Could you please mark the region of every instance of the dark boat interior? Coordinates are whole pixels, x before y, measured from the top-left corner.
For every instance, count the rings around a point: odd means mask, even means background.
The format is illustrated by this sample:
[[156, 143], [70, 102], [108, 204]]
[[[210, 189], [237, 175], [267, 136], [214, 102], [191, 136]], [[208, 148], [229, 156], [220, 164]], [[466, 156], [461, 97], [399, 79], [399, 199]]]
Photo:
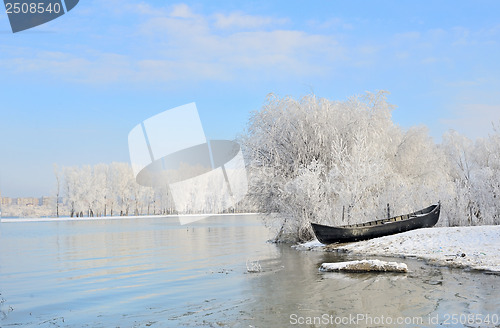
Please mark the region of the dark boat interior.
[[390, 218], [385, 219], [381, 219], [374, 221], [367, 222], [358, 224], [347, 225], [343, 226], [339, 226], [338, 228], [352, 228], [365, 227], [381, 225], [394, 222], [400, 221], [404, 221], [415, 217], [419, 215], [430, 213], [437, 205], [433, 205], [424, 209], [409, 214], [397, 216]]

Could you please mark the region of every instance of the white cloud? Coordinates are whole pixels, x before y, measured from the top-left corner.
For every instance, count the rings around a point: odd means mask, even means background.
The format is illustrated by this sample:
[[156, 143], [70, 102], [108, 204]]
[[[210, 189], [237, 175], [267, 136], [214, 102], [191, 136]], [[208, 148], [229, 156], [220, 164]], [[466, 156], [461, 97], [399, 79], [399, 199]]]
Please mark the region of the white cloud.
[[453, 30], [455, 41], [451, 44], [454, 46], [466, 46], [470, 44], [471, 42], [470, 36], [470, 32], [467, 28], [459, 27], [454, 27]]
[[101, 53], [87, 54], [87, 56], [77, 56], [72, 54], [57, 52], [42, 52], [34, 54], [27, 52], [21, 55], [16, 58], [12, 58], [2, 62], [1, 66], [8, 66], [15, 67], [17, 73], [30, 73], [30, 76], [35, 77], [37, 73], [43, 75], [43, 79], [47, 80], [55, 76], [72, 82], [95, 83], [106, 83], [120, 81], [131, 77], [131, 64], [128, 58], [125, 56], [113, 53]]
[[141, 15], [148, 15], [153, 16], [162, 14], [163, 10], [157, 9], [159, 8], [155, 8], [149, 4], [145, 3], [138, 3], [140, 4], [131, 5], [131, 8], [128, 9], [132, 12], [135, 12]]
[[[462, 29], [433, 29], [425, 31], [410, 31], [384, 36], [384, 40], [358, 36], [359, 31], [347, 31], [351, 26], [340, 18], [333, 18], [320, 24], [309, 21], [316, 29], [308, 30], [297, 30], [290, 19], [248, 14], [240, 11], [226, 13], [216, 12], [202, 13], [200, 7], [191, 7], [184, 3], [161, 7], [142, 2], [109, 0], [101, 4], [96, 1], [92, 6], [95, 15], [98, 5], [103, 11], [99, 13], [103, 18], [109, 13], [112, 17], [107, 24], [96, 24], [100, 30], [90, 27], [83, 34], [89, 38], [80, 40], [72, 37], [66, 46], [62, 44], [55, 48], [59, 53], [60, 59], [41, 51], [39, 47], [24, 50], [10, 49], [2, 54], [2, 72], [43, 72], [66, 80], [90, 83], [135, 82], [172, 82], [190, 80], [196, 81], [213, 80], [258, 79], [261, 75], [274, 79], [289, 79], [307, 77], [322, 77], [330, 75], [337, 70], [401, 67], [405, 65], [413, 67], [435, 67], [443, 63], [452, 68], [459, 55], [450, 56], [446, 49], [459, 37], [468, 34]], [[345, 30], [340, 34], [336, 34], [331, 27], [337, 27]], [[80, 25], [73, 28], [79, 31]]]
[[324, 29], [333, 29], [331, 28], [338, 29], [351, 30], [354, 28], [352, 24], [347, 22], [343, 19], [338, 17], [334, 17], [324, 21], [313, 20], [309, 20], [308, 23], [311, 26], [315, 28]]
[[[164, 14], [166, 12], [162, 8], [154, 7], [149, 4], [145, 2], [137, 2], [125, 0], [107, 0], [105, 1], [94, 1], [91, 6], [81, 6], [85, 8], [81, 8], [79, 5], [76, 15], [91, 15], [95, 16], [104, 13], [119, 16], [128, 14], [139, 15], [143, 15], [152, 16]], [[71, 14], [75, 15], [74, 13]]]
[[197, 18], [198, 16], [194, 14], [190, 7], [188, 5], [184, 4], [175, 4], [177, 5], [173, 5], [170, 14], [171, 17], [182, 18]]
[[431, 29], [427, 31], [427, 35], [434, 40], [438, 40], [443, 38], [447, 36], [448, 34], [449, 33], [445, 30], [440, 28], [434, 28], [436, 29]]
[[421, 61], [422, 64], [426, 65], [430, 65], [438, 63], [442, 61], [443, 60], [437, 57], [433, 57], [431, 56], [429, 57], [423, 58]]
[[421, 33], [416, 31], [409, 31], [411, 32], [399, 33], [395, 34], [394, 38], [396, 42], [400, 42], [398, 43], [405, 42], [414, 42], [420, 39], [421, 37]]
[[[168, 9], [154, 8], [141, 2], [134, 10], [141, 17], [134, 27], [126, 27], [115, 32], [116, 38], [108, 37], [110, 51], [95, 50], [91, 45], [75, 44], [79, 51], [68, 51], [68, 46], [56, 53], [29, 49], [5, 59], [0, 66], [11, 71], [13, 66], [18, 72], [38, 72], [72, 81], [88, 83], [110, 83], [114, 82], [141, 83], [217, 80], [254, 79], [264, 76], [274, 79], [287, 79], [302, 76], [315, 76], [328, 74], [330, 69], [346, 58], [342, 56], [343, 50], [332, 35], [313, 34], [302, 31], [282, 29], [274, 29], [271, 25], [284, 23], [284, 20], [248, 15], [240, 12], [227, 15], [217, 14], [202, 15], [194, 12], [191, 7], [184, 4], [175, 5]], [[119, 39], [125, 36], [128, 40], [125, 47]]]
[[494, 84], [496, 82], [492, 80], [484, 78], [476, 78], [468, 80], [465, 79], [457, 80], [450, 82], [446, 83], [446, 86], [454, 88], [462, 88], [479, 87], [486, 85], [490, 83]]
[[[242, 74], [258, 75], [264, 71], [268, 74], [274, 74], [284, 76], [312, 75], [320, 73], [327, 73], [324, 66], [341, 59], [343, 50], [334, 37], [330, 35], [313, 34], [302, 31], [279, 29], [273, 29], [271, 25], [285, 23], [285, 20], [275, 19], [267, 17], [253, 16], [240, 13], [232, 13], [228, 15], [216, 14], [209, 16], [196, 15], [188, 19], [178, 19], [170, 17], [152, 18], [143, 23], [140, 27], [140, 33], [153, 38], [159, 45], [165, 44], [157, 49], [159, 53], [166, 54], [171, 59], [177, 60], [181, 64], [187, 60], [193, 63], [198, 63], [198, 67], [204, 67], [203, 72], [212, 72], [223, 67], [221, 75], [224, 79]], [[224, 33], [219, 32], [220, 28], [224, 28]], [[238, 31], [243, 28], [249, 29], [245, 31]], [[214, 22], [210, 17], [216, 17]]]
[[284, 24], [289, 21], [286, 19], [278, 19], [270, 17], [258, 16], [249, 15], [241, 12], [233, 12], [227, 15], [219, 13], [214, 14], [214, 27], [221, 29], [235, 28], [248, 29], [256, 29], [265, 27], [271, 25], [280, 25]]

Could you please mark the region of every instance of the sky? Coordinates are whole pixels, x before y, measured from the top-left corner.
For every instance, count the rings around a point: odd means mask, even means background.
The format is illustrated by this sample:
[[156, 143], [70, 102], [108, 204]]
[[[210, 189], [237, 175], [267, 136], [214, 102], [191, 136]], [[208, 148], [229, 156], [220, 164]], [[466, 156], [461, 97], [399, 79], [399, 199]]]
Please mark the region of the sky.
[[46, 24], [13, 34], [5, 11], [0, 12], [0, 189], [2, 196], [17, 197], [52, 195], [55, 190], [53, 165], [66, 166], [129, 161], [127, 137], [132, 128], [149, 117], [173, 107], [195, 102], [208, 139], [233, 139], [243, 132], [252, 111], [259, 110], [269, 94], [299, 97], [312, 93], [333, 100], [342, 100], [369, 91], [386, 90], [390, 92], [388, 101], [396, 106], [393, 121], [405, 129], [415, 125], [426, 125], [435, 141], [440, 142], [442, 134], [451, 128], [473, 139], [489, 136], [492, 131], [492, 122], [500, 121], [500, 2], [496, 1], [242, 1], [185, 1], [84, 0], [68, 13]]

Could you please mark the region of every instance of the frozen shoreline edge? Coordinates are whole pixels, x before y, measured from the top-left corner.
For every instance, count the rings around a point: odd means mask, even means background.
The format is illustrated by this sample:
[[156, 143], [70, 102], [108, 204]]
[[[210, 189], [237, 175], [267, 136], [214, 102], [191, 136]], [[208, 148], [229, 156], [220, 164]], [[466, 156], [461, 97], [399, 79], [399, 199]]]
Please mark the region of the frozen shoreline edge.
[[164, 218], [193, 218], [200, 217], [223, 216], [233, 216], [254, 215], [258, 215], [261, 213], [225, 213], [221, 214], [182, 214], [178, 215], [174, 214], [166, 215], [151, 215], [129, 216], [117, 216], [95, 217], [64, 217], [56, 218], [52, 217], [48, 218], [4, 218], [0, 219], [0, 223], [32, 222], [46, 222], [69, 221], [93, 221], [116, 220], [139, 219]]
[[316, 240], [293, 246], [296, 250], [346, 253], [357, 256], [377, 256], [403, 258], [412, 258], [425, 261], [429, 264], [464, 269], [500, 273], [500, 226], [475, 226], [471, 227], [438, 227], [415, 230], [394, 235], [346, 244], [339, 244], [325, 245]]

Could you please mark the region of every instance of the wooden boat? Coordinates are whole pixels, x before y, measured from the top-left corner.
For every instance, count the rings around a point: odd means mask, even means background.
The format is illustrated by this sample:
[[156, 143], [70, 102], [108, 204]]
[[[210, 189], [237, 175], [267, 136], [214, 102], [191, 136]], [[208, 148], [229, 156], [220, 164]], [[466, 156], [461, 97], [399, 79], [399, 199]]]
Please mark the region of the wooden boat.
[[324, 244], [351, 242], [370, 239], [403, 232], [420, 228], [431, 227], [435, 225], [439, 219], [440, 209], [440, 204], [434, 204], [424, 209], [409, 214], [358, 224], [348, 225], [335, 227], [311, 223], [314, 232], [318, 240]]

